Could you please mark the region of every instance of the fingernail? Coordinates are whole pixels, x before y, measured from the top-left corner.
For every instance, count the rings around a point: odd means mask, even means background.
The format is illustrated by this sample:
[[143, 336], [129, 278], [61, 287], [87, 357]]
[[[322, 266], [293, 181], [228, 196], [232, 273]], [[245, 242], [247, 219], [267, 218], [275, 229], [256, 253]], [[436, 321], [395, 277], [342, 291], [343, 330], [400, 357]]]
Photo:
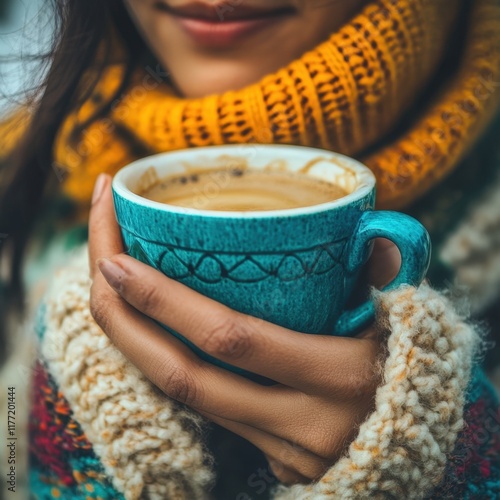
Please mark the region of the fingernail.
[[107, 176], [104, 174], [100, 174], [97, 179], [94, 188], [91, 204], [94, 205], [100, 198], [101, 197], [105, 187], [107, 179]]
[[123, 280], [126, 274], [123, 268], [110, 260], [105, 258], [100, 258], [97, 262], [98, 267], [106, 280], [113, 289], [119, 293], [121, 293], [123, 286]]

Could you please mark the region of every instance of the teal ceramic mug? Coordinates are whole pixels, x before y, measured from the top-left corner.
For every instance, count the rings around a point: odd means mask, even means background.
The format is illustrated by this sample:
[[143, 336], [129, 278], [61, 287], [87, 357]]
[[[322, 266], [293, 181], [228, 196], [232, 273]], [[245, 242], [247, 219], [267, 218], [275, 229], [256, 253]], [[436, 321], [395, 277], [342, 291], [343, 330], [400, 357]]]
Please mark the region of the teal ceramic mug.
[[[371, 251], [373, 240], [380, 237], [392, 240], [400, 249], [402, 264], [398, 276], [388, 285], [388, 289], [404, 284], [418, 285], [424, 278], [430, 259], [430, 243], [428, 234], [422, 225], [411, 217], [395, 212], [374, 211], [376, 180], [369, 169], [353, 159], [327, 151], [303, 147], [266, 145], [237, 145], [184, 150], [151, 156], [132, 163], [118, 172], [113, 181], [113, 192], [116, 214], [126, 248], [130, 255], [154, 267], [170, 277], [236, 310], [300, 332], [313, 334], [354, 335], [374, 318], [374, 306], [371, 300], [349, 311], [345, 308]], [[283, 169], [294, 172], [300, 171], [341, 186], [349, 194], [337, 200], [313, 206], [283, 210], [246, 212], [221, 212], [178, 207], [152, 201], [136, 194], [141, 183], [151, 175], [162, 177], [195, 169], [227, 168], [228, 164], [239, 165], [243, 163], [255, 169]], [[217, 183], [202, 191], [199, 196], [217, 196]], [[220, 362], [192, 347], [204, 358], [223, 366], [239, 371]]]

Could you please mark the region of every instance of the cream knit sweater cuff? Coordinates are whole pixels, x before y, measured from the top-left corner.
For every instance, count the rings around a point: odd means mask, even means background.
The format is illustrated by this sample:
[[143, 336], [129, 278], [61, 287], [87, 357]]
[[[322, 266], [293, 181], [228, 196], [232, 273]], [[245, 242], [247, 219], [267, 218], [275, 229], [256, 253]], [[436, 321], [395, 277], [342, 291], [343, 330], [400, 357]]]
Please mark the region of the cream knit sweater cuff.
[[[388, 333], [388, 354], [383, 371], [383, 382], [377, 391], [375, 410], [361, 426], [357, 437], [344, 456], [316, 483], [306, 486], [278, 487], [274, 493], [275, 499], [423, 498], [440, 482], [444, 472], [447, 454], [453, 449], [458, 433], [463, 427], [463, 407], [478, 335], [455, 311], [447, 299], [423, 284], [420, 288], [404, 287], [392, 292], [375, 294], [378, 305], [377, 324]], [[56, 275], [46, 295], [45, 331], [41, 344], [41, 355], [59, 387], [117, 490], [123, 493], [127, 500], [183, 498], [193, 500], [207, 497], [214, 477], [210, 456], [203, 443], [203, 418], [160, 393], [111, 343], [92, 318], [88, 307], [91, 282], [88, 275], [87, 250], [85, 245], [75, 255], [69, 265]]]

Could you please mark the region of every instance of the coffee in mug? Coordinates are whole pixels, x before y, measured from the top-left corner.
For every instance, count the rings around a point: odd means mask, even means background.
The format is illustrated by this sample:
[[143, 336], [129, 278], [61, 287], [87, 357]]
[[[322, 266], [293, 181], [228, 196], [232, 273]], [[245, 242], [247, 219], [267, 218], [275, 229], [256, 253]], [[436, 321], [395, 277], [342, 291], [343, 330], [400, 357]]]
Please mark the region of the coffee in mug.
[[[423, 280], [430, 262], [430, 237], [419, 222], [404, 214], [393, 212], [375, 211], [376, 179], [370, 169], [353, 159], [328, 151], [292, 146], [270, 145], [231, 145], [170, 152], [139, 160], [119, 171], [113, 179], [113, 194], [116, 214], [126, 249], [130, 255], [197, 291], [239, 312], [257, 317], [300, 333], [353, 336], [372, 321], [375, 313], [373, 299], [351, 309], [347, 305], [369, 257], [374, 238], [391, 239], [401, 252], [401, 267], [397, 276], [385, 289], [392, 289], [402, 284], [417, 285]], [[208, 209], [215, 199], [222, 198], [233, 181], [246, 188], [254, 205], [262, 202], [262, 192], [273, 193], [273, 200], [280, 199], [277, 194], [294, 190], [307, 193], [295, 201], [300, 207], [272, 210], [243, 209], [229, 195], [218, 209]], [[185, 339], [182, 334], [160, 323], [165, 329], [186, 343], [204, 359], [249, 377], [249, 373], [212, 357]], [[189, 201], [195, 208], [171, 205], [176, 191], [183, 186], [200, 194]], [[164, 199], [169, 203], [159, 203], [140, 195], [156, 188], [171, 194]], [[225, 177], [208, 180], [214, 171], [226, 170]], [[249, 169], [245, 175], [228, 175], [233, 169]], [[341, 196], [333, 201], [320, 202], [326, 188], [327, 197]], [[330, 186], [340, 187], [346, 194], [333, 194]]]
[[346, 196], [348, 192], [336, 184], [298, 172], [292, 172], [277, 170], [261, 170], [242, 167], [237, 168], [191, 171], [185, 174], [169, 176], [159, 180], [137, 193], [150, 200], [180, 207], [219, 211], [259, 211], [291, 209], [312, 206], [333, 201]]

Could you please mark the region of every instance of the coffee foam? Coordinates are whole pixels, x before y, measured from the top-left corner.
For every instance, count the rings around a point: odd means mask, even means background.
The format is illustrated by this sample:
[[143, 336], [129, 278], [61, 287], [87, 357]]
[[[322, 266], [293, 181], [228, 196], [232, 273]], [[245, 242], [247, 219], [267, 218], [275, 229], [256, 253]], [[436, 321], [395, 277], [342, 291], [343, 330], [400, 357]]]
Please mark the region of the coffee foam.
[[218, 211], [261, 211], [289, 209], [317, 205], [335, 200], [347, 195], [346, 191], [336, 185], [309, 175], [284, 171], [280, 169], [273, 171], [269, 169], [263, 170], [247, 168], [234, 168], [193, 172], [182, 175], [169, 176], [162, 179], [154, 179], [150, 176], [137, 194], [153, 201], [182, 207]]

